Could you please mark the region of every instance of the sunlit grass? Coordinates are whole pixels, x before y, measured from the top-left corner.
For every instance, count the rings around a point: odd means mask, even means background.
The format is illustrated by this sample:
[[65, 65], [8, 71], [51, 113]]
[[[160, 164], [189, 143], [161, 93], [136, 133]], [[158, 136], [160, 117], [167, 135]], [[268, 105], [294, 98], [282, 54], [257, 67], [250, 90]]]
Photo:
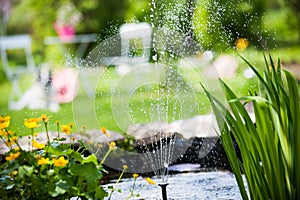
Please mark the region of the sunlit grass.
[[[192, 115], [203, 114], [210, 112], [211, 108], [209, 102], [198, 83], [203, 82], [215, 94], [221, 94], [221, 89], [216, 79], [207, 79], [200, 74], [196, 65], [195, 68], [179, 68], [178, 71], [185, 86], [179, 86], [189, 88], [187, 93], [181, 92], [176, 84], [170, 85], [168, 93], [165, 86], [148, 86], [137, 88], [134, 93], [127, 97], [129, 107], [127, 111], [129, 115], [129, 118], [132, 123], [148, 123], [159, 118], [170, 122], [182, 118], [192, 117]], [[0, 113], [3, 115], [13, 115], [12, 126], [19, 127], [23, 127], [23, 123], [21, 119], [38, 116], [43, 113], [53, 116], [52, 120], [59, 120], [63, 123], [67, 123], [74, 122], [77, 130], [80, 130], [82, 125], [86, 125], [88, 129], [95, 129], [104, 126], [111, 130], [122, 132], [127, 131], [120, 127], [112, 110], [112, 99], [118, 95], [113, 96], [114, 88], [118, 84], [122, 77], [116, 73], [113, 67], [106, 69], [104, 74], [96, 74], [89, 80], [92, 85], [97, 85], [96, 90], [96, 99], [90, 99], [88, 98], [84, 89], [81, 84], [81, 90], [72, 103], [62, 104], [59, 112], [53, 113], [48, 110], [32, 110], [26, 109], [19, 111], [8, 110], [7, 101], [11, 86], [6, 82], [2, 83], [0, 87], [1, 98], [0, 99]], [[257, 79], [245, 79], [242, 73], [248, 66], [238, 57], [237, 52], [230, 53], [234, 55], [239, 63], [238, 75], [233, 79], [226, 80], [226, 83], [233, 88], [233, 91], [240, 95], [245, 95], [250, 91], [254, 91], [257, 86]], [[292, 62], [297, 61], [300, 51], [300, 47], [294, 47], [290, 49], [284, 49], [272, 50], [279, 55], [283, 55], [287, 62]], [[243, 52], [239, 53], [250, 60], [257, 66], [262, 66], [263, 62], [259, 59], [263, 53], [250, 48]], [[22, 84], [23, 90], [30, 87], [32, 81], [28, 80], [23, 80]], [[161, 105], [160, 110], [153, 110], [157, 105]], [[180, 101], [185, 100], [184, 106], [180, 107]], [[119, 102], [124, 101], [120, 94]], [[191, 110], [196, 104], [198, 109]], [[162, 114], [156, 117], [154, 112]], [[55, 130], [54, 126], [48, 128]]]

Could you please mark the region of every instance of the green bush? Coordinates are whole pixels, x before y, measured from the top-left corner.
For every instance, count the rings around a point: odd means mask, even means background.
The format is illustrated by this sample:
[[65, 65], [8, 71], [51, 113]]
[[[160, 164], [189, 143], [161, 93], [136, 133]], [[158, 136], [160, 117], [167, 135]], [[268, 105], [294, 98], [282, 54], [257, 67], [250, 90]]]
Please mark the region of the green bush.
[[266, 1], [257, 0], [253, 1], [233, 0], [229, 1], [225, 0], [202, 0], [197, 2], [197, 6], [194, 13], [193, 24], [196, 38], [204, 48], [209, 49], [213, 48], [222, 50], [231, 49], [234, 45], [236, 39], [241, 38], [247, 38], [251, 43], [257, 47], [264, 47], [267, 45], [266, 34], [262, 28], [262, 18], [266, 8]]

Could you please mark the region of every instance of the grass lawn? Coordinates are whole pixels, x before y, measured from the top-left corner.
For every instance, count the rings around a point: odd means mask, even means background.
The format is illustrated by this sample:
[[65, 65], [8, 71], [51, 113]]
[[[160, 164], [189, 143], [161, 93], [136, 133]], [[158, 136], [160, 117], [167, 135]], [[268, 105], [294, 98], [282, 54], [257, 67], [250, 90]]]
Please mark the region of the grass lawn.
[[[56, 128], [54, 121], [58, 120], [63, 124], [75, 123], [75, 127], [78, 131], [82, 125], [86, 125], [88, 130], [95, 129], [99, 129], [102, 125], [111, 130], [123, 133], [130, 124], [141, 123], [145, 123], [158, 120], [171, 121], [186, 118], [205, 113], [210, 112], [209, 102], [201, 89], [199, 82], [204, 83], [217, 93], [220, 92], [217, 79], [207, 80], [199, 75], [198, 69], [186, 68], [180, 68], [174, 71], [169, 75], [163, 78], [170, 81], [164, 84], [154, 84], [159, 80], [155, 76], [151, 78], [148, 75], [129, 77], [117, 75], [113, 67], [107, 69], [104, 74], [98, 73], [84, 79], [89, 81], [91, 85], [98, 86], [92, 89], [96, 92], [96, 98], [90, 99], [81, 85], [79, 93], [72, 103], [61, 104], [59, 112], [53, 113], [48, 110], [33, 110], [25, 109], [18, 111], [8, 110], [8, 97], [11, 86], [6, 81], [0, 85], [0, 115], [10, 115], [12, 118], [11, 123], [11, 128], [22, 134], [28, 134], [31, 132], [23, 127], [23, 119], [33, 117], [37, 117], [44, 113], [51, 116], [50, 130], [55, 130]], [[246, 95], [249, 90], [253, 90], [257, 88], [256, 79], [245, 79], [241, 73], [246, 66], [242, 59], [237, 57], [239, 64], [238, 77], [225, 81], [234, 88], [235, 92], [240, 95]], [[280, 57], [284, 63], [289, 63], [293, 62], [300, 63], [300, 47], [297, 46], [292, 48], [282, 48], [271, 51], [273, 58]], [[264, 66], [263, 53], [250, 49], [240, 54], [256, 66]], [[31, 82], [27, 80], [22, 80], [23, 90], [30, 87]], [[127, 86], [133, 84], [132, 88]]]

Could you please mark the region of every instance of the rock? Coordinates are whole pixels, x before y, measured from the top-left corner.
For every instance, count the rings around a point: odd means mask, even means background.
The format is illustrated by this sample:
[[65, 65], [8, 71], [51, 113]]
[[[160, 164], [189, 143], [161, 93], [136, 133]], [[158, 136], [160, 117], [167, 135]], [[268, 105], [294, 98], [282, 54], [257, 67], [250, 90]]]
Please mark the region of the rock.
[[[62, 138], [63, 137], [67, 139], [62, 143], [70, 143], [72, 137], [76, 138], [75, 139], [74, 143], [79, 143], [76, 141], [81, 140], [92, 146], [96, 146], [99, 144], [107, 144], [108, 142], [121, 140], [125, 138], [124, 137], [121, 133], [114, 132], [107, 130], [107, 134], [109, 134], [109, 137], [101, 132], [101, 130], [89, 130], [91, 131], [87, 131], [84, 133], [73, 133], [69, 135], [63, 134], [65, 133], [60, 133], [60, 137]], [[18, 141], [22, 149], [28, 151], [29, 149], [29, 144], [31, 136], [22, 136], [24, 137], [20, 137]], [[36, 140], [40, 143], [42, 143], [46, 144], [47, 142], [47, 136], [45, 132], [40, 132], [42, 133], [38, 133], [35, 139]], [[3, 140], [0, 140], [0, 154], [4, 154], [9, 150], [7, 146], [4, 144]], [[51, 132], [50, 130], [49, 134], [50, 140], [52, 140], [58, 136], [56, 132]]]
[[147, 144], [152, 143], [159, 140], [161, 136], [166, 137], [170, 137], [176, 133], [182, 138], [186, 139], [186, 140], [197, 137], [217, 137], [218, 135], [217, 131], [218, 127], [215, 118], [213, 114], [209, 114], [205, 115], [201, 115], [193, 117], [189, 119], [178, 120], [171, 123], [155, 122], [148, 124], [144, 124], [132, 125], [128, 127], [127, 133], [134, 136], [138, 140], [144, 140]]

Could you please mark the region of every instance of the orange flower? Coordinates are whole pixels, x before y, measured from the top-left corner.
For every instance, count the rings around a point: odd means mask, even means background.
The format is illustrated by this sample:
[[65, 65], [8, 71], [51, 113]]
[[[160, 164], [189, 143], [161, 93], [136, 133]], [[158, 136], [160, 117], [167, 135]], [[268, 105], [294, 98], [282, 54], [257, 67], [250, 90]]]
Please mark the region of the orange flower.
[[69, 161], [64, 158], [64, 156], [60, 156], [58, 159], [54, 158], [53, 159], [54, 166], [59, 167], [63, 167], [67, 165]]
[[37, 123], [42, 119], [38, 118], [31, 118], [29, 119], [24, 119], [24, 125], [28, 128], [32, 129], [33, 128], [39, 127], [41, 125]]
[[43, 158], [38, 159], [38, 165], [44, 165], [49, 163], [49, 158], [47, 158], [41, 157]]
[[45, 115], [47, 114], [42, 114], [40, 118], [44, 123], [48, 123], [50, 116]]
[[235, 45], [237, 49], [237, 50], [242, 51], [243, 51], [249, 46], [249, 42], [248, 39], [244, 38], [239, 38], [235, 41]]
[[10, 124], [10, 118], [12, 117], [8, 116], [3, 117], [5, 116], [0, 116], [0, 129], [4, 129], [8, 127]]
[[15, 152], [17, 153], [10, 152], [9, 156], [7, 156], [4, 158], [8, 161], [10, 161], [14, 160], [20, 156], [20, 152]]
[[108, 137], [110, 137], [110, 135], [111, 134], [107, 133], [107, 129], [105, 127], [101, 127], [101, 129], [102, 133]]
[[145, 179], [149, 184], [155, 185], [156, 184], [155, 181], [148, 177]]
[[105, 127], [101, 127], [101, 130], [103, 134], [106, 134], [106, 128]]
[[32, 146], [38, 149], [44, 149], [45, 148], [45, 144], [40, 143], [35, 140], [32, 141]]

